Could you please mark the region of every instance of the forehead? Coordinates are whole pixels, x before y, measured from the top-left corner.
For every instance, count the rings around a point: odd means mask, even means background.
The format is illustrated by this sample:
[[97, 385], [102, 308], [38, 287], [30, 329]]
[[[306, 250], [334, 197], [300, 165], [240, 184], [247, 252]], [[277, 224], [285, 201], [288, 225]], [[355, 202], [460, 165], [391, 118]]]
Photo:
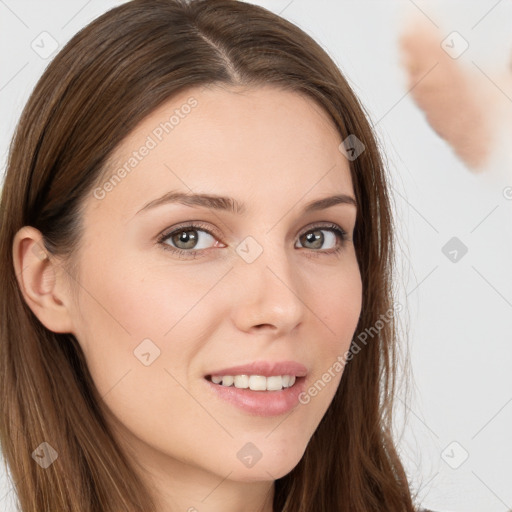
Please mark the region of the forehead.
[[353, 193], [348, 161], [339, 149], [341, 138], [332, 119], [314, 100], [302, 94], [269, 86], [254, 88], [212, 86], [188, 89], [176, 95], [147, 116], [115, 150], [100, 187], [107, 190], [101, 206], [119, 204], [126, 210], [126, 215], [132, 215], [144, 203], [169, 190], [192, 191], [230, 195], [250, 204], [251, 197], [261, 204], [284, 207], [287, 203], [284, 198], [296, 203], [303, 196], [305, 201], [330, 193]]

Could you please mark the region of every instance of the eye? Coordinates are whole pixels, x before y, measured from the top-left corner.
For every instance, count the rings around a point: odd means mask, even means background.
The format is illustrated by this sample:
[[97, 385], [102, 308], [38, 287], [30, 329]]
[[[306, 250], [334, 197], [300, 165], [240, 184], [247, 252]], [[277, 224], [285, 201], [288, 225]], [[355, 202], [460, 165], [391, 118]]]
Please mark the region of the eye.
[[[158, 239], [158, 243], [162, 245], [164, 249], [172, 252], [181, 257], [188, 258], [194, 258], [203, 256], [211, 247], [225, 247], [227, 246], [218, 241], [214, 234], [202, 224], [196, 223], [190, 223], [176, 227], [171, 232], [164, 232]], [[327, 226], [314, 226], [305, 231], [299, 236], [298, 240], [301, 244], [299, 248], [309, 249], [314, 256], [335, 254], [341, 251], [343, 247], [343, 242], [348, 241], [347, 233], [334, 223]], [[329, 246], [326, 250], [324, 247], [325, 243]]]
[[198, 224], [189, 224], [180, 226], [169, 233], [165, 233], [159, 237], [158, 242], [162, 244], [165, 249], [176, 253], [181, 256], [190, 257], [194, 257], [199, 253], [203, 253], [208, 247], [209, 243], [211, 247], [222, 246], [209, 230]]
[[[316, 226], [309, 229], [299, 236], [299, 241], [302, 247], [309, 249], [325, 254], [330, 254], [339, 252], [343, 246], [343, 242], [347, 240], [347, 233], [337, 225], [332, 224], [328, 226]], [[326, 241], [329, 246], [326, 250], [318, 251], [318, 249], [322, 249]], [[337, 239], [341, 242], [337, 244]]]

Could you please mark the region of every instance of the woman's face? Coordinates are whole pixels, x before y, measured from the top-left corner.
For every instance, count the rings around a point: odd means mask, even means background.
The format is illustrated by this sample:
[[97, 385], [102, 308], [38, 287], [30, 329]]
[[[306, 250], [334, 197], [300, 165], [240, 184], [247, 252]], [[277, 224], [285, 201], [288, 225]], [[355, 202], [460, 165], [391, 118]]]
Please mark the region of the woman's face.
[[[114, 426], [119, 437], [147, 468], [176, 479], [207, 474], [242, 482], [277, 479], [290, 472], [300, 460], [311, 437], [330, 404], [342, 376], [339, 360], [349, 347], [361, 310], [362, 284], [352, 238], [357, 208], [348, 201], [334, 201], [312, 207], [315, 202], [336, 195], [354, 196], [348, 161], [339, 148], [341, 138], [329, 118], [313, 101], [298, 94], [269, 87], [248, 90], [214, 87], [184, 91], [146, 118], [117, 149], [107, 176], [86, 200], [84, 214], [85, 233], [78, 263], [78, 300], [72, 311], [73, 331], [83, 349], [94, 382], [115, 419]], [[234, 380], [236, 384], [271, 390], [227, 387]], [[246, 365], [261, 365], [246, 369], [229, 369]], [[346, 241], [335, 230], [346, 231]]]

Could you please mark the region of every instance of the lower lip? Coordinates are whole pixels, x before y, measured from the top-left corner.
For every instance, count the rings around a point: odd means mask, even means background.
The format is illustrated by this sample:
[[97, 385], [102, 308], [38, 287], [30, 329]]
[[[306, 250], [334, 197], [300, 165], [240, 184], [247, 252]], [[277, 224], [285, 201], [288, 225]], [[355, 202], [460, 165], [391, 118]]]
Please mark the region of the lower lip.
[[305, 387], [305, 377], [297, 378], [293, 386], [276, 391], [255, 391], [248, 389], [240, 389], [233, 386], [223, 386], [220, 384], [216, 384], [206, 379], [204, 380], [216, 395], [242, 410], [248, 413], [259, 416], [277, 416], [291, 411], [299, 402], [299, 396]]

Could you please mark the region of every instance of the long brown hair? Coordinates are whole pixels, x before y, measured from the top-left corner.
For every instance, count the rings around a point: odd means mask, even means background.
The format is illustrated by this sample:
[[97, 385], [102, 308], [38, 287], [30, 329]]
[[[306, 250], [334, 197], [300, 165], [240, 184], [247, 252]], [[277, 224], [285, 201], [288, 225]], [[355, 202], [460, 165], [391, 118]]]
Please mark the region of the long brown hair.
[[[257, 87], [266, 83], [308, 95], [333, 118], [342, 140], [354, 133], [366, 149], [349, 164], [358, 207], [354, 241], [363, 284], [362, 311], [353, 342], [381, 319], [383, 325], [347, 364], [334, 399], [310, 441], [300, 462], [290, 473], [275, 482], [274, 512], [411, 512], [415, 510], [406, 475], [395, 448], [392, 432], [392, 411], [397, 372], [397, 336], [394, 318], [383, 323], [382, 315], [394, 310], [392, 283], [394, 233], [386, 173], [376, 139], [363, 108], [335, 63], [312, 38], [288, 21], [263, 8], [234, 0], [134, 0], [105, 13], [75, 35], [53, 60], [37, 84], [23, 112], [11, 146], [1, 201], [0, 270], [4, 283], [1, 290], [0, 357], [0, 437], [3, 453], [14, 482], [20, 506], [24, 512], [91, 511], [111, 512], [156, 510], [150, 494], [135, 470], [134, 462], [121, 450], [102, 415], [101, 402], [78, 343], [72, 334], [51, 332], [42, 325], [25, 302], [13, 267], [12, 243], [19, 228], [28, 224], [41, 231], [47, 253], [64, 257], [72, 276], [72, 256], [77, 252], [82, 232], [81, 206], [105, 172], [114, 149], [140, 121], [175, 94], [190, 87], [221, 83]], [[44, 440], [58, 451], [58, 459], [43, 471], [30, 455]]]

